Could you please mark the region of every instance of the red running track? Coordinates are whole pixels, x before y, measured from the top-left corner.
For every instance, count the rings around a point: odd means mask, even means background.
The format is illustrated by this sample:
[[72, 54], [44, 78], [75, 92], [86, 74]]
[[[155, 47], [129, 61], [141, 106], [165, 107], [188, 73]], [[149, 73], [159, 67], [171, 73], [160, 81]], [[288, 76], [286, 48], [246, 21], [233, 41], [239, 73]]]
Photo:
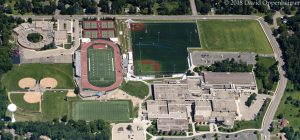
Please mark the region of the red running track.
[[[99, 91], [109, 91], [117, 88], [121, 85], [122, 81], [122, 76], [121, 59], [120, 50], [116, 44], [112, 42], [107, 40], [103, 40], [99, 39], [100, 40], [95, 40], [88, 43], [82, 44], [81, 52], [81, 56], [82, 62], [81, 60], [82, 66], [82, 78], [81, 85], [83, 89], [89, 89]], [[113, 47], [114, 51], [115, 62], [116, 72], [116, 79], [115, 83], [107, 87], [98, 87], [93, 85], [89, 83], [88, 79], [88, 75], [87, 52], [88, 47], [96, 43], [99, 43], [106, 44]]]

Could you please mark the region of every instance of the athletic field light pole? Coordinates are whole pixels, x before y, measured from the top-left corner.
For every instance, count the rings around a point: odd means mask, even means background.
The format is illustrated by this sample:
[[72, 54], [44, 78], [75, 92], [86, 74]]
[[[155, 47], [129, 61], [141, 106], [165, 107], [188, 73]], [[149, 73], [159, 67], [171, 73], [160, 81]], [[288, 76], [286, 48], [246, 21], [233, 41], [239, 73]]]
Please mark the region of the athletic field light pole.
[[158, 33], [158, 43], [159, 41], [159, 36], [160, 32], [156, 32]]

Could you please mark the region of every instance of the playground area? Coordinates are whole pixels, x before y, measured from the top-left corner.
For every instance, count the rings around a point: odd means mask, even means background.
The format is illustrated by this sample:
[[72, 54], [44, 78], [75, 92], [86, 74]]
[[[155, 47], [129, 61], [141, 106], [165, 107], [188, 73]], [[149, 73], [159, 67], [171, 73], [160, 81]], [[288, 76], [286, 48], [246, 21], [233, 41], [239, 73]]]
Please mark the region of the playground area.
[[122, 73], [121, 62], [120, 51], [117, 45], [114, 43], [110, 41], [104, 40], [96, 40], [82, 45], [81, 53], [82, 73], [81, 85], [84, 90], [86, 89], [90, 90], [99, 91], [109, 91], [114, 89], [120, 86], [122, 82]]
[[143, 22], [130, 23], [133, 52], [135, 71], [135, 75], [157, 75], [172, 74], [181, 73], [185, 72], [188, 68], [188, 64], [187, 59], [188, 55], [187, 48], [193, 48], [200, 47], [200, 43], [198, 34], [197, 25], [195, 22], [182, 22], [178, 23], [172, 22], [157, 22], [153, 23]]

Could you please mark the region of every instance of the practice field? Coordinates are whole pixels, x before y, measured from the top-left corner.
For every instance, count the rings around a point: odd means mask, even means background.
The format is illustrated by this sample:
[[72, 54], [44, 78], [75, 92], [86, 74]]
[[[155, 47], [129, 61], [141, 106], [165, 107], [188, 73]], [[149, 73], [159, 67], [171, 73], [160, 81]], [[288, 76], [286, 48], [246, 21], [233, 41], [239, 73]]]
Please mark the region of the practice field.
[[128, 122], [130, 117], [131, 110], [132, 104], [130, 101], [124, 101], [109, 101], [105, 102], [93, 101], [85, 101], [73, 102], [72, 105], [72, 119], [76, 120], [80, 120], [80, 119], [89, 121], [98, 119], [102, 119], [106, 121], [115, 122]]
[[197, 28], [197, 24], [192, 22], [186, 23], [183, 22], [179, 23], [168, 22], [164, 23], [148, 23], [131, 23], [131, 33], [133, 52], [135, 71], [135, 75], [157, 75], [178, 73], [182, 73], [186, 71], [188, 67], [187, 56], [188, 58], [187, 47], [200, 47], [200, 43]]
[[234, 20], [236, 21], [230, 20], [198, 20], [198, 26], [200, 34], [201, 42], [201, 50], [212, 51], [218, 51], [249, 52], [253, 52], [261, 54], [272, 54], [273, 52], [267, 38], [258, 22], [254, 20]]
[[44, 78], [49, 77], [53, 78], [57, 80], [57, 86], [54, 88], [61, 89], [74, 89], [74, 83], [72, 77], [73, 73], [72, 68], [72, 64], [25, 64], [18, 66], [14, 66], [13, 69], [3, 76], [1, 80], [2, 82], [5, 86], [8, 91], [15, 91], [22, 90], [19, 86], [19, 81], [24, 78], [30, 77], [35, 79], [35, 80], [39, 81]]
[[106, 87], [112, 85], [116, 80], [115, 60], [114, 59], [114, 51], [112, 47], [107, 45], [101, 44], [93, 44], [95, 45], [89, 47], [87, 53], [88, 57], [87, 61], [88, 65], [88, 79], [91, 84], [98, 87]]

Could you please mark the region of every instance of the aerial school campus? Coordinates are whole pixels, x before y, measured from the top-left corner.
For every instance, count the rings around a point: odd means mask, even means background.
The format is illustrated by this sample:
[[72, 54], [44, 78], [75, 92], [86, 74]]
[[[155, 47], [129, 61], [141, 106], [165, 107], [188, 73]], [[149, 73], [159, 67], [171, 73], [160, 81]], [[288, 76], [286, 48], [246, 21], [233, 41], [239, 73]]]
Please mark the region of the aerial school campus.
[[[158, 138], [172, 136], [195, 136], [200, 134], [222, 132], [232, 132], [245, 129], [260, 129], [263, 118], [277, 85], [277, 81], [271, 81], [277, 74], [270, 68], [276, 64], [272, 48], [258, 20], [224, 20], [210, 19], [188, 20], [148, 20], [84, 18], [71, 20], [41, 21], [37, 20], [32, 23], [23, 23], [14, 30], [18, 49], [17, 61], [12, 70], [6, 74], [1, 79], [8, 92], [10, 102], [16, 104], [18, 108], [15, 115], [17, 121], [46, 121], [64, 118], [70, 119], [91, 121], [101, 119], [111, 123], [112, 129], [112, 139], [135, 139]], [[255, 70], [258, 63], [268, 66], [267, 77], [257, 76]], [[39, 35], [40, 39], [35, 41], [28, 37], [32, 33]], [[257, 138], [258, 133], [249, 137]], [[130, 124], [132, 130], [126, 131]], [[229, 69], [223, 70], [224, 64]], [[240, 67], [235, 71], [233, 67]], [[271, 88], [266, 87], [267, 83]], [[221, 27], [226, 24], [226, 28]]]

